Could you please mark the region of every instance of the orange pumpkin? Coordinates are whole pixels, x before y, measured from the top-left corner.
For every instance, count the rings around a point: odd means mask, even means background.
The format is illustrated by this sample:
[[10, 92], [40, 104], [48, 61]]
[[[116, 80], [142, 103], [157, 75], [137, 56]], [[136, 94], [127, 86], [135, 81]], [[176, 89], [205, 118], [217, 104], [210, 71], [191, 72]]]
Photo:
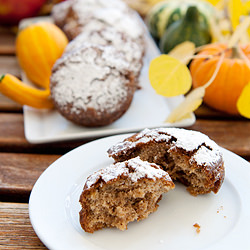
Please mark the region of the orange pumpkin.
[[[203, 85], [209, 81], [212, 76], [214, 72], [221, 55], [224, 50], [225, 54], [225, 57], [218, 73], [215, 79], [212, 83], [206, 90], [204, 100], [206, 104], [215, 109], [231, 114], [239, 114], [236, 105], [238, 99], [245, 85], [249, 84], [250, 78], [250, 69], [246, 63], [245, 59], [241, 58], [236, 48], [228, 49], [227, 44], [212, 44], [205, 47], [198, 55], [211, 55], [214, 57], [207, 59], [201, 58], [197, 58], [193, 60], [190, 66], [190, 69], [193, 81], [193, 87], [196, 88]], [[250, 43], [244, 46], [240, 46], [241, 49], [246, 56], [246, 57], [250, 59]]]
[[32, 24], [26, 28], [20, 31], [17, 37], [16, 42], [16, 51], [19, 63], [22, 68], [30, 80], [34, 83], [41, 87], [48, 88], [50, 80], [51, 70], [55, 62], [62, 54], [68, 42], [68, 41], [64, 33], [55, 25], [51, 23], [47, 22], [40, 22], [38, 23]]

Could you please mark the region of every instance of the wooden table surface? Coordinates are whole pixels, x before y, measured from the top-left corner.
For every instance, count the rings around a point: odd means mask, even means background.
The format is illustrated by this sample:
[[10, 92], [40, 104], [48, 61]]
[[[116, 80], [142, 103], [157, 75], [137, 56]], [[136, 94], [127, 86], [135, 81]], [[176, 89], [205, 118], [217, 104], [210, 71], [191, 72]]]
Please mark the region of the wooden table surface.
[[[88, 142], [85, 140], [81, 140], [73, 142], [65, 142], [35, 145], [28, 142], [25, 138], [24, 133], [23, 114], [21, 106], [4, 97], [0, 93], [0, 249], [46, 249], [35, 233], [29, 221], [28, 208], [29, 195], [35, 182], [42, 173], [48, 166], [62, 155], [78, 146]], [[241, 156], [249, 161], [250, 159], [250, 121], [240, 117], [232, 117], [212, 110], [203, 106], [196, 111], [197, 120], [195, 124], [188, 128], [202, 132], [206, 134], [221, 146]], [[1, 32], [0, 35], [0, 74], [5, 73], [11, 73], [20, 78], [20, 69], [15, 54], [15, 46], [14, 48], [15, 34]]]

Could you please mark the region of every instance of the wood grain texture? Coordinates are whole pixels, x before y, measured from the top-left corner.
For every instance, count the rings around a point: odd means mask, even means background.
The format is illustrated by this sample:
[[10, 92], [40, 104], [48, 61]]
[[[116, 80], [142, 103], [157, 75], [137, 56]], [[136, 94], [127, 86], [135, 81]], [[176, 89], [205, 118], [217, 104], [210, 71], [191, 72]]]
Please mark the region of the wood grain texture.
[[0, 75], [8, 73], [13, 75], [19, 78], [21, 77], [21, 72], [20, 68], [18, 64], [17, 58], [14, 56], [5, 56], [1, 55], [0, 58]]
[[[91, 140], [82, 139], [78, 141], [43, 144], [38, 145], [31, 144], [24, 138], [23, 114], [0, 113], [0, 151], [5, 152], [21, 152], [53, 154], [63, 154], [74, 148]], [[200, 119], [192, 126], [188, 128], [202, 132], [206, 134], [221, 146], [230, 150], [246, 158], [250, 157], [250, 122], [247, 120], [204, 120]]]
[[86, 140], [86, 139], [70, 142], [63, 142], [44, 144], [32, 144], [28, 142], [25, 138], [24, 131], [24, 127], [23, 114], [15, 113], [0, 113], [0, 152], [11, 152], [28, 153], [51, 154], [63, 154], [91, 140], [91, 139]]
[[195, 114], [198, 119], [211, 119], [220, 120], [224, 119], [233, 120], [244, 120], [244, 118], [238, 115], [239, 116], [229, 114], [222, 112], [216, 110], [211, 108], [204, 104], [203, 104], [194, 112]]
[[15, 53], [15, 42], [16, 36], [13, 32], [9, 32], [6, 27], [6, 29], [1, 28], [0, 31], [0, 54], [3, 55], [14, 55]]
[[30, 154], [2, 153], [0, 153], [0, 193], [1, 201], [15, 201], [28, 202], [29, 196], [34, 184], [44, 170], [56, 160], [61, 156], [59, 155], [52, 155]]
[[[8, 73], [12, 74], [20, 78], [21, 70], [18, 64], [17, 60], [15, 56], [3, 56], [2, 54], [4, 50], [2, 44], [7, 41], [5, 38], [0, 36], [0, 55], [1, 53], [0, 60], [0, 75]], [[22, 112], [22, 106], [16, 103], [8, 98], [4, 96], [0, 93], [0, 111], [17, 112]], [[5, 40], [6, 41], [3, 41], [1, 40]]]
[[0, 92], [0, 112], [22, 112], [22, 106], [19, 104], [18, 104], [7, 97], [3, 96]]
[[250, 160], [250, 122], [246, 120], [242, 121], [234, 120], [227, 121], [229, 120], [199, 120], [192, 126], [188, 128], [199, 131], [207, 135], [219, 145], [245, 158]]
[[6, 203], [0, 202], [0, 249], [10, 249], [14, 250], [21, 249], [47, 249], [39, 239], [35, 233], [33, 229], [29, 219], [28, 208], [28, 204], [14, 203]]

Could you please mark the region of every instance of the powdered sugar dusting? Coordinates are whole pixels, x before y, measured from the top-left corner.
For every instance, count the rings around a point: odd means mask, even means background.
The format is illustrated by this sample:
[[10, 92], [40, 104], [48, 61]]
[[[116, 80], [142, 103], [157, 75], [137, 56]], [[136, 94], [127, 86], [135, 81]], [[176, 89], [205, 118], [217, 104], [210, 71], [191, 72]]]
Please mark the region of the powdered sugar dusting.
[[138, 138], [140, 142], [144, 142], [146, 143], [150, 140], [160, 141], [164, 141], [168, 142], [171, 138], [171, 136], [164, 131], [161, 131], [161, 129], [156, 130], [158, 129], [151, 130], [146, 128], [140, 133], [136, 136], [137, 140]]
[[187, 151], [192, 151], [196, 149], [201, 145], [204, 144], [214, 149], [216, 148], [217, 149], [218, 148], [217, 144], [210, 139], [209, 138], [209, 137], [204, 134], [197, 131], [188, 130], [175, 128], [166, 128], [166, 132], [173, 136], [177, 139], [175, 143], [174, 143], [176, 147], [181, 148], [182, 148]]
[[66, 48], [66, 53], [70, 52], [80, 47], [87, 42], [96, 45], [103, 45], [101, 46], [111, 45], [121, 53], [122, 53], [125, 59], [130, 66], [130, 70], [134, 72], [137, 75], [141, 69], [142, 65], [143, 48], [135, 41], [129, 37], [120, 32], [116, 31], [113, 27], [109, 26], [105, 26], [105, 24], [98, 22], [96, 22], [93, 20], [84, 27], [84, 32], [79, 35], [74, 39], [70, 42]]
[[132, 37], [136, 39], [144, 34], [144, 29], [135, 16], [133, 11], [123, 2], [119, 0], [111, 0], [107, 1], [101, 0], [75, 0], [72, 6], [73, 11], [77, 14], [79, 24], [83, 30], [85, 25], [93, 20], [98, 20], [103, 23], [107, 26], [108, 25], [115, 27], [117, 31], [121, 31]]
[[168, 142], [171, 140], [171, 136], [167, 134], [158, 134], [160, 133], [156, 130], [151, 130], [146, 128], [144, 130], [137, 134], [136, 139], [136, 141], [132, 141], [126, 140], [122, 142], [120, 142], [112, 146], [112, 147], [107, 151], [113, 155], [117, 154], [118, 152], [125, 151], [125, 152], [130, 149], [134, 148], [139, 144], [146, 144], [151, 141], [156, 141], [158, 142], [163, 141]]
[[144, 178], [155, 180], [159, 178], [163, 178], [171, 183], [172, 181], [167, 172], [166, 172], [159, 168], [156, 164], [145, 162], [147, 161], [143, 161], [138, 157], [123, 162], [119, 162], [111, 165], [96, 172], [87, 178], [87, 180], [85, 186], [87, 189], [89, 188], [96, 183], [100, 179], [106, 183], [117, 178], [122, 175], [127, 177], [131, 179], [132, 182], [137, 182], [139, 179]]
[[199, 165], [203, 165], [207, 167], [215, 166], [221, 158], [221, 152], [217, 149], [215, 149], [211, 150], [204, 146], [201, 146], [198, 151], [194, 154], [190, 160], [191, 165], [194, 162], [198, 164]]
[[52, 11], [52, 16], [56, 23], [59, 24], [63, 22], [64, 22], [65, 19], [68, 13], [69, 9], [72, 5], [73, 2], [68, 0], [69, 1], [65, 1], [60, 3], [53, 6]]
[[186, 151], [192, 151], [197, 150], [199, 146], [204, 145], [205, 145], [214, 149], [212, 150], [216, 150], [218, 149], [218, 145], [207, 136], [204, 134], [197, 131], [188, 130], [184, 129], [176, 128], [159, 128], [155, 129], [146, 129], [137, 135], [137, 138], [141, 138], [145, 137], [148, 138], [146, 139], [151, 138], [151, 140], [161, 141], [164, 140], [169, 142], [170, 138], [174, 138], [173, 142], [173, 146], [184, 149]]
[[116, 50], [108, 46], [104, 47], [85, 44], [83, 47], [73, 52], [69, 55], [65, 53], [65, 56], [58, 60], [54, 67], [54, 71], [51, 78], [51, 82], [55, 84], [51, 89], [52, 96], [59, 106], [72, 105], [72, 113], [77, 113], [81, 111], [90, 108], [96, 109], [98, 113], [104, 111], [111, 113], [124, 101], [126, 100], [127, 94], [127, 86], [126, 84], [128, 81], [125, 76], [128, 68], [128, 64]]
[[125, 166], [125, 164], [120, 164], [116, 166], [112, 165], [109, 166], [94, 173], [88, 177], [86, 183], [85, 182], [85, 186], [87, 189], [89, 188], [97, 182], [100, 178], [105, 182], [107, 182], [113, 179], [115, 179], [119, 176], [123, 174], [125, 175], [129, 173], [129, 171]]
[[131, 37], [131, 38], [136, 39], [144, 35], [144, 30], [142, 26], [137, 20], [135, 16], [131, 13], [125, 13], [124, 15], [124, 11], [114, 8], [108, 8], [106, 9], [98, 9], [94, 14], [94, 18], [95, 18], [103, 22], [107, 25], [112, 26], [118, 31], [123, 32]]
[[117, 0], [107, 0], [109, 1], [101, 0], [73, 0], [72, 3], [72, 7], [74, 11], [78, 16], [79, 19], [81, 19], [88, 15], [88, 14], [92, 14], [95, 10], [100, 9], [113, 8], [118, 9], [124, 11], [128, 11], [128, 7], [127, 6], [123, 1]]
[[110, 151], [112, 155], [114, 155], [121, 151], [125, 151], [125, 152], [130, 149], [135, 148], [137, 145], [142, 144], [146, 144], [151, 141], [156, 141], [158, 142], [163, 141], [167, 142], [171, 140], [171, 136], [170, 136], [167, 134], [160, 134], [156, 131], [151, 130], [147, 129], [144, 129], [143, 131], [136, 136], [137, 141], [132, 141], [126, 140], [122, 142], [119, 142], [113, 146], [108, 150], [109, 153]]
[[179, 148], [184, 150], [187, 152], [195, 152], [189, 163], [195, 162], [199, 165], [203, 165], [210, 166], [216, 163], [221, 161], [222, 157], [221, 151], [216, 143], [212, 141], [209, 137], [201, 133], [196, 131], [188, 130], [177, 128], [157, 128], [155, 129], [145, 129], [136, 135], [136, 141], [132, 141], [126, 140], [115, 145], [108, 150], [110, 156], [115, 155], [122, 151], [126, 152], [131, 149], [136, 148], [140, 144], [146, 144], [151, 141], [160, 142], [165, 142], [169, 144], [170, 150], [175, 148]]

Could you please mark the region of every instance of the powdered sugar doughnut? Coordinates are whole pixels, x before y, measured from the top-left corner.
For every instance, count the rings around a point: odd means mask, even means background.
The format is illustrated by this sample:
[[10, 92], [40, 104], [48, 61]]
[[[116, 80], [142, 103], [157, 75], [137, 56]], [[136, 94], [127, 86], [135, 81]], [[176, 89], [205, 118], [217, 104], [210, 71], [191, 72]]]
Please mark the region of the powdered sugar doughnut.
[[94, 45], [100, 45], [107, 46], [105, 45], [113, 46], [118, 52], [123, 54], [125, 60], [128, 62], [131, 72], [134, 72], [135, 78], [139, 78], [140, 72], [143, 65], [143, 60], [144, 51], [143, 47], [136, 42], [125, 34], [126, 33], [115, 31], [117, 30], [110, 26], [104, 27], [96, 25], [95, 26], [95, 22], [91, 22], [85, 26], [84, 32], [79, 35], [69, 43], [67, 47], [65, 52], [67, 53], [80, 47], [86, 42], [90, 43]]
[[157, 210], [158, 204], [163, 194], [174, 188], [174, 184], [168, 174], [155, 164], [140, 160], [140, 158], [134, 158], [129, 160], [110, 165], [94, 173], [88, 177], [79, 200], [81, 204], [82, 208], [79, 214], [80, 216], [80, 223], [85, 232], [92, 233], [97, 230], [108, 227], [116, 227], [121, 230], [127, 229], [127, 224], [135, 220], [139, 221], [148, 217], [149, 214]]
[[66, 18], [73, 3], [73, 1], [71, 1], [67, 0], [69, 1], [64, 1], [60, 3], [53, 6], [51, 13], [52, 18], [54, 21], [54, 23], [62, 29], [64, 28]]
[[[114, 27], [117, 31], [121, 31], [132, 38], [136, 40], [141, 39], [145, 32], [143, 26], [139, 21], [135, 12], [126, 5], [123, 1], [117, 0], [111, 0], [107, 1], [103, 0], [68, 0], [69, 3], [68, 6], [63, 5], [60, 9], [60, 3], [55, 9], [52, 13], [54, 13], [53, 18], [55, 23], [59, 23], [61, 27], [69, 38], [71, 40], [84, 31], [86, 25], [95, 20], [95, 25], [110, 26]], [[56, 9], [62, 10], [61, 12]]]
[[139, 156], [142, 160], [152, 162], [158, 164], [166, 171], [167, 171], [173, 180], [178, 180], [187, 186], [187, 190], [193, 195], [203, 194], [212, 192], [217, 193], [223, 183], [225, 174], [224, 163], [221, 151], [217, 144], [207, 136], [199, 132], [177, 128], [156, 128], [154, 129], [145, 129], [138, 133], [111, 147], [108, 151], [109, 155], [115, 159], [115, 161], [122, 161]]
[[112, 46], [99, 46], [90, 44], [86, 44], [80, 48], [75, 50], [70, 53], [65, 53], [65, 55], [57, 61], [53, 68], [51, 79], [51, 96], [58, 111], [67, 119], [75, 123], [86, 126], [102, 126], [107, 125], [113, 122], [123, 115], [131, 103], [136, 86], [133, 74], [129, 69], [129, 65], [122, 54], [117, 52]]

